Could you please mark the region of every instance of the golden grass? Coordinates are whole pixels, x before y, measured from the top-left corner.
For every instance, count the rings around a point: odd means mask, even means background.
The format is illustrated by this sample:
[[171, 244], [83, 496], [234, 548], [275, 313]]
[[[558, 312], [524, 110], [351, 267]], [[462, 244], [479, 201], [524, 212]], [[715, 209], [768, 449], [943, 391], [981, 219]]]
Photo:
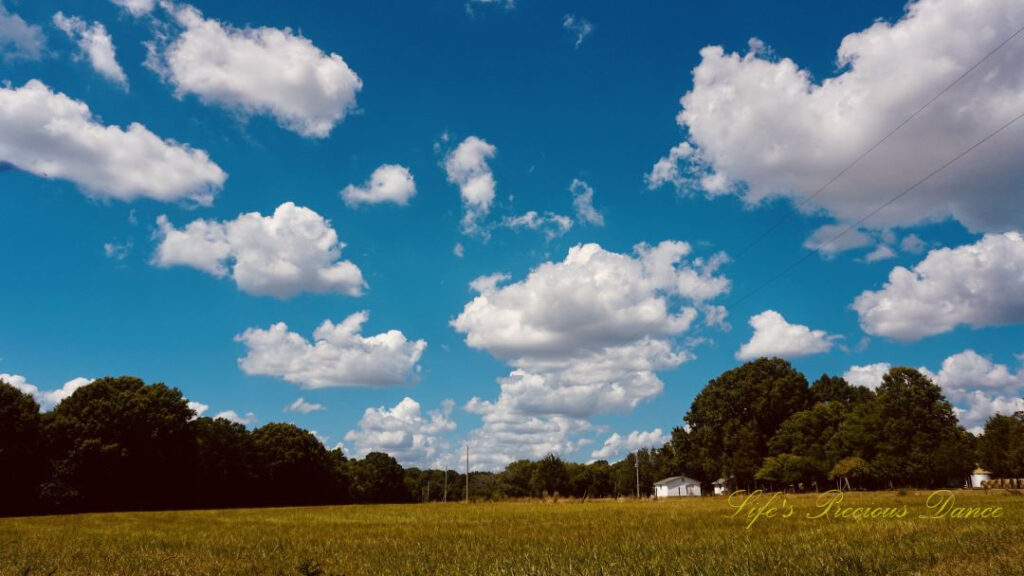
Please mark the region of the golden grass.
[[889, 492], [846, 494], [845, 506], [908, 506], [909, 516], [901, 519], [807, 519], [805, 514], [816, 512], [816, 495], [786, 496], [794, 511], [792, 518], [761, 518], [749, 530], [723, 497], [654, 501], [530, 502], [360, 506], [102, 514], [0, 519], [0, 575], [316, 575], [626, 575], [838, 575], [895, 574], [970, 575], [1024, 574], [1024, 497], [997, 491], [956, 493], [957, 505], [1003, 507], [1001, 519], [920, 519], [928, 492], [900, 494]]

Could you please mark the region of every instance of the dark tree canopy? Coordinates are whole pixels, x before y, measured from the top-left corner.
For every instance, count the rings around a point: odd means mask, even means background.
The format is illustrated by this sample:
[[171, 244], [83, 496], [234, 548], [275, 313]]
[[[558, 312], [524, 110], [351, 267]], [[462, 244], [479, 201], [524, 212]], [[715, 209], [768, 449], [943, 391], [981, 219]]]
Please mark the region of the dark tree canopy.
[[42, 442], [41, 421], [38, 405], [31, 396], [0, 380], [0, 515], [23, 513], [35, 508], [39, 493], [39, 485], [44, 473], [45, 455]]
[[708, 483], [722, 476], [732, 476], [740, 486], [751, 484], [767, 453], [767, 443], [783, 423], [795, 413], [808, 408], [811, 403], [811, 395], [806, 379], [785, 360], [761, 358], [728, 371], [710, 381], [694, 400], [685, 418], [690, 426], [687, 471], [696, 478]]

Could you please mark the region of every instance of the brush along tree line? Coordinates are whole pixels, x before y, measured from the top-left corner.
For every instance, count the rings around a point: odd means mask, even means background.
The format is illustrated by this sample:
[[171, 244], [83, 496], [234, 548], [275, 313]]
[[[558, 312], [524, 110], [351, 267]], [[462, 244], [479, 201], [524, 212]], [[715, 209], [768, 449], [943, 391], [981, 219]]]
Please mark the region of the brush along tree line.
[[[891, 369], [875, 391], [851, 385], [841, 378], [824, 375], [811, 385], [786, 360], [759, 359], [723, 373], [705, 386], [684, 418], [688, 426], [674, 428], [670, 441], [660, 448], [642, 449], [617, 462], [574, 463], [549, 455], [539, 461], [519, 460], [497, 473], [473, 472], [470, 478], [471, 497], [491, 499], [543, 496], [604, 497], [636, 494], [636, 463], [639, 459], [641, 493], [648, 493], [654, 480], [683, 473], [707, 484], [726, 477], [734, 488], [823, 489], [841, 483], [855, 488], [938, 487], [961, 482], [978, 463], [1001, 477], [1024, 477], [1024, 415], [992, 416], [980, 438], [964, 431], [939, 387], [913, 368]], [[328, 450], [313, 434], [292, 424], [272, 423], [251, 430], [227, 420], [196, 416], [178, 389], [130, 377], [102, 378], [79, 389], [49, 412], [42, 412], [32, 396], [0, 382], [0, 515], [88, 511], [434, 501], [461, 498], [466, 477], [455, 471], [404, 468], [388, 454], [373, 452], [360, 459], [347, 458], [340, 449]]]

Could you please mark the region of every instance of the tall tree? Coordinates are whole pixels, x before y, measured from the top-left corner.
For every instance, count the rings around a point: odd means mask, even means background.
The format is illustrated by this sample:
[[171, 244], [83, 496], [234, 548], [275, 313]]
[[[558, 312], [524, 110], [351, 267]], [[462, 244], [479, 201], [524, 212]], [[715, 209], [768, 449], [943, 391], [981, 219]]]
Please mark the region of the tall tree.
[[0, 380], [0, 515], [20, 514], [32, 511], [37, 503], [39, 485], [46, 461], [42, 440], [39, 406], [31, 396]]
[[218, 507], [260, 503], [256, 488], [257, 474], [259, 470], [257, 455], [251, 434], [243, 425], [220, 418], [216, 419], [203, 417], [191, 422], [190, 428], [196, 442], [197, 456], [194, 494], [198, 506]]
[[141, 379], [130, 377], [106, 377], [80, 388], [59, 404], [45, 419], [45, 429], [53, 458], [53, 476], [46, 489], [48, 495], [58, 504], [74, 509], [94, 509], [180, 507], [188, 502], [195, 448], [188, 421], [195, 416], [180, 391], [160, 383], [146, 385]]
[[726, 372], [714, 379], [698, 394], [685, 418], [690, 425], [688, 453], [686, 459], [687, 471], [706, 484], [722, 476], [733, 476], [740, 486], [751, 485], [764, 457], [768, 455], [767, 442], [792, 414], [808, 408], [811, 403], [811, 396], [806, 379], [785, 360], [761, 358]]
[[982, 437], [978, 440], [978, 449], [979, 463], [996, 477], [1007, 478], [1015, 478], [1024, 477], [1024, 413], [1018, 413], [1014, 416], [994, 415], [986, 423]]
[[906, 367], [894, 367], [884, 377], [877, 394], [876, 404], [880, 426], [876, 453], [870, 466], [875, 476], [896, 485], [909, 485], [925, 487], [943, 486], [966, 477], [974, 467], [974, 452], [970, 435], [959, 425], [951, 404], [946, 400], [939, 387], [915, 369]]
[[252, 434], [253, 447], [258, 458], [260, 478], [259, 483], [262, 496], [266, 503], [277, 505], [292, 505], [337, 502], [343, 499], [343, 495], [331, 493], [335, 487], [334, 476], [335, 467], [331, 455], [313, 434], [292, 424], [280, 423], [271, 423], [254, 430]]

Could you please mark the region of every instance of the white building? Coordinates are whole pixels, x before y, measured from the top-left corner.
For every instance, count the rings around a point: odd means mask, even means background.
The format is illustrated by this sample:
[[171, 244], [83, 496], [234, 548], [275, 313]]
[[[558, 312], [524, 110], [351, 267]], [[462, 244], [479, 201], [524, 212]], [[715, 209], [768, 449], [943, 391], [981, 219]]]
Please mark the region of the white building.
[[978, 467], [972, 473], [969, 479], [969, 484], [966, 488], [978, 488], [982, 487], [982, 482], [986, 481], [991, 479], [991, 472]]
[[701, 496], [701, 485], [699, 481], [685, 476], [676, 476], [667, 478], [654, 483], [654, 496], [657, 498], [666, 498], [692, 496]]

